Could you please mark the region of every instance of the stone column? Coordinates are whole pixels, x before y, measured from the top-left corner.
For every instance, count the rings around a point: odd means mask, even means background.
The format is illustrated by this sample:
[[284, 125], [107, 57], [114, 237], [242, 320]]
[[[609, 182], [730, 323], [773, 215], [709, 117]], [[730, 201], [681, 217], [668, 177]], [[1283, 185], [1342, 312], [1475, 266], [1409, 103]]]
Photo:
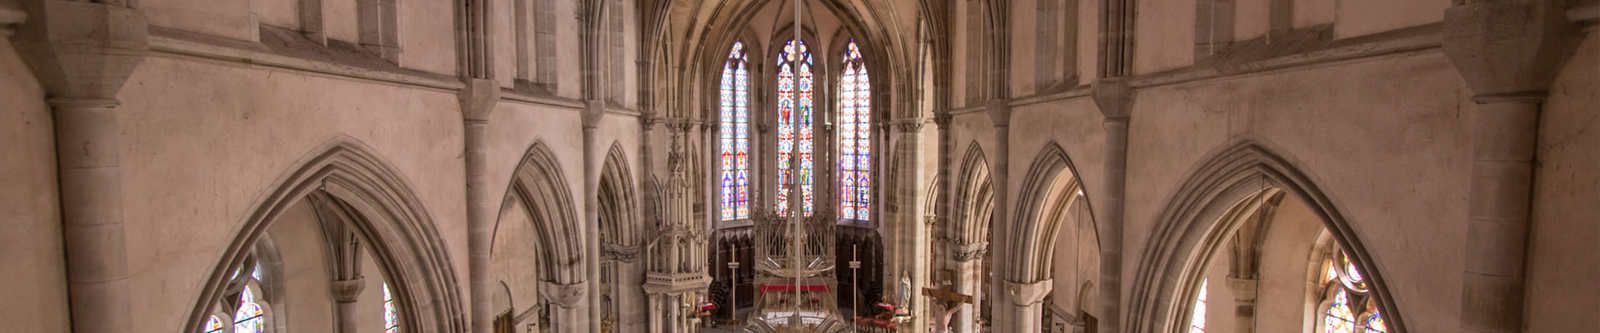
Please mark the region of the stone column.
[[644, 324], [646, 319], [647, 309], [644, 304], [645, 296], [642, 288], [644, 272], [643, 265], [638, 259], [639, 246], [632, 246], [632, 252], [617, 255], [619, 262], [617, 278], [615, 282], [618, 291], [616, 301], [617, 307], [619, 311], [618, 332], [627, 333], [642, 332], [645, 328]]
[[898, 206], [895, 223], [900, 227], [895, 231], [901, 248], [906, 250], [899, 253], [899, 261], [903, 262], [900, 272], [909, 274], [911, 301], [905, 305], [910, 307], [915, 317], [901, 325], [901, 332], [927, 332], [927, 320], [934, 315], [926, 297], [921, 296], [921, 290], [929, 284], [928, 263], [930, 259], [928, 252], [927, 224], [923, 221], [924, 210], [922, 196], [926, 191], [921, 190], [925, 183], [922, 163], [924, 156], [921, 150], [921, 130], [925, 124], [925, 119], [919, 118], [895, 120], [898, 126], [901, 142], [897, 144], [896, 167], [903, 168], [899, 174], [897, 202], [893, 204]]
[[1003, 297], [1010, 302], [995, 302], [998, 303], [1007, 303], [1014, 308], [1009, 311], [995, 313], [997, 321], [1006, 321], [1011, 323], [1009, 332], [1041, 332], [1043, 328], [1042, 317], [1044, 307], [1042, 303], [1043, 299], [1050, 294], [1053, 285], [1051, 279], [1045, 279], [1028, 283], [1004, 282], [1005, 288], [1005, 293]]
[[491, 301], [494, 293], [491, 269], [491, 256], [493, 235], [499, 211], [497, 206], [500, 202], [493, 193], [495, 187], [488, 183], [487, 158], [487, 132], [488, 119], [499, 99], [499, 85], [491, 79], [475, 78], [464, 78], [465, 87], [458, 95], [463, 120], [465, 178], [468, 216], [468, 269], [471, 306], [470, 317], [470, 326], [473, 333], [490, 333], [493, 329], [493, 317]]
[[[551, 332], [567, 333], [580, 332], [585, 332], [590, 329], [586, 312], [584, 296], [590, 285], [582, 281], [566, 284], [543, 280], [540, 284], [540, 294], [551, 304], [550, 315], [552, 319], [554, 328]], [[596, 277], [589, 280], [597, 280]]]
[[[29, 22], [18, 29], [12, 41], [20, 55], [47, 91], [54, 115], [63, 240], [65, 246], [70, 312], [74, 332], [128, 332], [132, 331], [119, 157], [121, 130], [116, 112], [118, 93], [133, 71], [142, 61], [147, 50], [147, 24], [143, 15], [117, 1], [90, 2], [47, 0], [28, 8]], [[12, 15], [12, 21], [22, 21], [21, 15]]]
[[[1012, 241], [1009, 232], [1012, 228], [1009, 213], [1009, 128], [1011, 117], [1011, 111], [1007, 100], [996, 99], [987, 102], [986, 110], [993, 124], [995, 135], [994, 154], [991, 160], [993, 167], [991, 171], [994, 209], [992, 213], [993, 224], [990, 230], [992, 241], [991, 246], [999, 251], [991, 255], [996, 263], [1005, 263], [1009, 261]], [[993, 315], [992, 332], [1020, 332], [1016, 318], [1007, 314], [1017, 310], [1010, 301], [991, 302]], [[990, 266], [992, 276], [989, 295], [1003, 295], [1006, 290], [1006, 282], [1004, 269], [1008, 265], [999, 264]]]
[[649, 301], [648, 306], [649, 308], [648, 325], [650, 333], [661, 333], [665, 323], [661, 322], [662, 316], [661, 301], [662, 295], [659, 293], [649, 293], [648, 296]]
[[598, 299], [600, 292], [600, 262], [598, 218], [598, 197], [599, 181], [605, 153], [597, 142], [597, 132], [600, 121], [606, 111], [605, 103], [597, 98], [586, 102], [582, 117], [582, 133], [584, 170], [583, 175], [585, 194], [583, 199], [584, 211], [582, 227], [585, 239], [585, 268], [589, 277], [588, 293], [593, 299], [588, 299], [590, 332], [599, 333], [603, 310]]
[[361, 278], [346, 280], [335, 280], [330, 282], [330, 292], [336, 303], [335, 309], [336, 327], [335, 333], [357, 333], [358, 323], [364, 320], [358, 313], [357, 302], [366, 282]]
[[1471, 1], [1448, 9], [1445, 14], [1443, 49], [1475, 94], [1472, 99], [1477, 105], [1472, 133], [1473, 155], [1463, 281], [1460, 316], [1463, 332], [1519, 333], [1523, 326], [1526, 254], [1540, 106], [1554, 77], [1576, 46], [1575, 27], [1562, 16], [1563, 8], [1555, 1]]
[[1096, 199], [1100, 204], [1102, 213], [1098, 221], [1101, 243], [1101, 273], [1099, 289], [1099, 328], [1102, 333], [1120, 332], [1121, 291], [1122, 261], [1124, 202], [1126, 187], [1126, 165], [1128, 145], [1128, 127], [1131, 116], [1132, 92], [1125, 78], [1097, 78], [1092, 84], [1094, 99], [1104, 118], [1103, 123], [1106, 139], [1106, 150], [1103, 191]]
[[951, 321], [951, 328], [954, 333], [976, 333], [980, 331], [974, 324], [973, 320], [981, 303], [979, 295], [981, 276], [981, 260], [987, 252], [987, 244], [981, 243], [973, 244], [954, 244], [951, 252], [956, 272], [954, 279], [956, 290], [963, 294], [975, 296], [973, 304], [963, 305]]

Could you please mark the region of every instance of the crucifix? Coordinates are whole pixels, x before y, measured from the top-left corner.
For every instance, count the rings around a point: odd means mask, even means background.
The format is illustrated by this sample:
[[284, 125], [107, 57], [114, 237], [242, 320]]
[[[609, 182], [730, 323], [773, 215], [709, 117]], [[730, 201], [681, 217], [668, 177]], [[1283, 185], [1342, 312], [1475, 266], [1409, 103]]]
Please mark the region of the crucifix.
[[935, 326], [939, 332], [948, 332], [948, 328], [950, 317], [956, 313], [963, 304], [974, 304], [974, 296], [962, 294], [953, 290], [953, 286], [949, 284], [943, 284], [938, 288], [923, 288], [922, 295], [930, 298], [937, 305], [945, 309], [942, 314], [937, 316]]

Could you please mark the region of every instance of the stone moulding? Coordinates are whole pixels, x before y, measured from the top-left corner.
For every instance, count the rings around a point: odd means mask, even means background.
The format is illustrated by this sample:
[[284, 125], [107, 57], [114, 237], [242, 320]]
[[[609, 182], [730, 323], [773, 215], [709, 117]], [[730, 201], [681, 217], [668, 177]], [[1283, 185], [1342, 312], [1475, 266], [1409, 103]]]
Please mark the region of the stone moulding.
[[1124, 320], [1130, 333], [1164, 333], [1185, 330], [1183, 314], [1187, 302], [1178, 298], [1189, 294], [1201, 273], [1189, 260], [1189, 254], [1208, 243], [1217, 243], [1223, 234], [1212, 230], [1234, 230], [1228, 226], [1213, 226], [1224, 213], [1236, 203], [1262, 191], [1265, 183], [1304, 202], [1323, 223], [1334, 239], [1342, 244], [1372, 285], [1371, 289], [1393, 333], [1408, 332], [1383, 275], [1337, 204], [1292, 160], [1274, 153], [1260, 142], [1240, 140], [1211, 153], [1193, 168], [1158, 216], [1155, 228], [1139, 257], [1138, 265], [1129, 286]]
[[[1046, 221], [1041, 223], [1023, 223], [1016, 226], [1011, 232], [1012, 248], [1006, 250], [1018, 265], [1012, 265], [1005, 276], [1009, 279], [1031, 281], [1048, 278], [1046, 270], [1048, 257], [1039, 255], [1055, 245], [1058, 228], [1061, 221], [1051, 220], [1044, 216], [1047, 204], [1044, 198], [1057, 177], [1067, 176], [1072, 177], [1071, 184], [1067, 185], [1068, 189], [1082, 189], [1082, 179], [1067, 152], [1056, 141], [1049, 141], [1040, 151], [1024, 176], [1023, 185], [1019, 192], [1031, 200], [1020, 200], [1016, 205], [1016, 218], [1020, 221]], [[1095, 217], [1092, 205], [1085, 205], [1089, 218], [1092, 222]], [[1081, 197], [1088, 204], [1088, 195]]]
[[233, 268], [243, 264], [252, 247], [285, 212], [311, 194], [319, 191], [348, 204], [365, 217], [356, 221], [355, 227], [370, 240], [373, 259], [390, 269], [390, 278], [397, 298], [409, 306], [400, 307], [402, 325], [419, 328], [422, 332], [461, 332], [466, 330], [462, 290], [443, 240], [428, 213], [407, 181], [368, 147], [351, 138], [340, 137], [321, 146], [297, 163], [298, 167], [276, 181], [277, 187], [263, 193], [253, 213], [243, 218], [241, 229], [227, 246], [217, 265], [212, 269], [184, 326], [184, 331], [199, 332], [223, 292]]

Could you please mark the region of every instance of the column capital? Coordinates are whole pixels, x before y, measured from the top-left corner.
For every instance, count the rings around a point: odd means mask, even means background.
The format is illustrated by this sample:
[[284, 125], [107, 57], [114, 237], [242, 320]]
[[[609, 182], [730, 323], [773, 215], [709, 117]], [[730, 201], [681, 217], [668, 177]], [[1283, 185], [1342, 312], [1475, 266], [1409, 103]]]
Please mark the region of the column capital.
[[1091, 84], [1091, 94], [1096, 104], [1107, 121], [1121, 120], [1125, 121], [1131, 117], [1133, 98], [1133, 89], [1129, 86], [1127, 77], [1096, 78]]
[[638, 119], [642, 127], [647, 130], [652, 129], [654, 125], [658, 122], [660, 118], [655, 117], [653, 113], [647, 113], [639, 115]]
[[1009, 100], [1001, 99], [991, 99], [985, 103], [985, 110], [989, 116], [995, 127], [1008, 127], [1010, 123], [1012, 113], [1009, 104]]
[[357, 278], [346, 280], [336, 280], [330, 281], [330, 293], [337, 303], [353, 303], [357, 301], [366, 284], [363, 278]]
[[933, 122], [941, 129], [947, 129], [953, 119], [952, 115], [946, 112], [936, 112], [936, 114], [933, 118]]
[[602, 243], [602, 249], [604, 256], [613, 258], [624, 263], [633, 263], [639, 252], [639, 246], [633, 245], [627, 245], [612, 243]]
[[1029, 306], [1040, 303], [1049, 294], [1053, 287], [1051, 278], [1027, 283], [1022, 283], [1010, 281], [1005, 281], [1005, 292], [1012, 302], [1018, 306]]
[[960, 244], [956, 244], [951, 249], [953, 255], [958, 262], [971, 262], [983, 258], [988, 249], [988, 242], [975, 242], [977, 243]]
[[463, 119], [468, 122], [487, 122], [500, 98], [500, 88], [498, 83], [491, 79], [479, 78], [462, 78], [465, 87], [457, 94]]
[[890, 120], [890, 124], [895, 125], [903, 133], [917, 133], [924, 127], [927, 122], [928, 118], [902, 118], [898, 119]]
[[[56, 98], [114, 99], [134, 70], [143, 60], [148, 50], [148, 24], [143, 14], [136, 10], [113, 4], [50, 0], [33, 9], [33, 17], [16, 29], [12, 42], [19, 54], [46, 89], [49, 95]], [[0, 10], [0, 26], [15, 25], [22, 22], [21, 14], [11, 10]]]
[[540, 292], [543, 297], [552, 304], [564, 309], [573, 309], [579, 306], [585, 294], [586, 287], [584, 281], [576, 282], [569, 284], [562, 284], [557, 282], [547, 281], [540, 281], [539, 286]]
[[1476, 1], [1455, 6], [1446, 10], [1443, 25], [1442, 49], [1474, 93], [1481, 95], [1528, 94], [1544, 94], [1563, 65], [1575, 49], [1579, 40], [1576, 25], [1565, 17], [1564, 10], [1553, 1]]
[[602, 100], [595, 99], [597, 100], [586, 100], [584, 109], [582, 110], [581, 119], [583, 129], [593, 129], [598, 128], [599, 124], [607, 110], [606, 103]]

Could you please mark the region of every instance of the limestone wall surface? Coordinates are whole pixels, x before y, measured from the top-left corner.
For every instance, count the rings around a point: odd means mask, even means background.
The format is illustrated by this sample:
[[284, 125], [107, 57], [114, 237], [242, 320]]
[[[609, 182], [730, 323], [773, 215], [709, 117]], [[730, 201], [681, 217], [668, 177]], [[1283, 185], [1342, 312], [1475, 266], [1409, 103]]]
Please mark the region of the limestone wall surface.
[[1600, 207], [1593, 203], [1600, 195], [1600, 158], [1593, 153], [1600, 145], [1600, 79], [1600, 38], [1591, 33], [1583, 42], [1552, 86], [1542, 114], [1535, 173], [1533, 220], [1529, 233], [1528, 285], [1526, 314], [1527, 332], [1534, 333], [1570, 331], [1577, 328], [1600, 326], [1600, 317], [1592, 315], [1600, 306], [1600, 286], [1591, 279], [1600, 272], [1600, 223], [1595, 223]]
[[[57, 185], [55, 142], [51, 112], [44, 99], [45, 93], [28, 68], [17, 55], [11, 44], [0, 33], [0, 157], [0, 215], [0, 258], [0, 281], [7, 281], [0, 289], [0, 300], [33, 300], [28, 302], [0, 302], [0, 321], [11, 329], [34, 332], [63, 332], [69, 329], [66, 279]], [[4, 3], [0, 3], [0, 15], [7, 11]]]

